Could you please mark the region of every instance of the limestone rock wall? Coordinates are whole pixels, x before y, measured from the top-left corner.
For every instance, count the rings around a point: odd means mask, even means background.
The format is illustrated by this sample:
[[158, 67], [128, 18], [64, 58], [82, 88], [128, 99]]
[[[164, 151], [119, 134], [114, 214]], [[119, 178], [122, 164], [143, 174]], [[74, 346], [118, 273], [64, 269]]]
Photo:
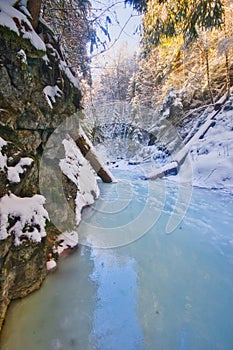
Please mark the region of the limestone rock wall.
[[[10, 9], [8, 5], [2, 2], [1, 12], [8, 18], [9, 27], [0, 23], [0, 138], [1, 142], [0, 169], [0, 200], [11, 193], [21, 197], [31, 197], [39, 192], [39, 161], [47, 140], [57, 126], [80, 109], [81, 94], [77, 79], [68, 67], [55, 40], [44, 24], [40, 24], [39, 34], [34, 32], [24, 15], [16, 9]], [[58, 233], [55, 227], [47, 222], [47, 236], [36, 242], [26, 236], [22, 238], [21, 244], [15, 246], [14, 239], [14, 232], [4, 239], [0, 239], [0, 329], [1, 329], [9, 303], [12, 300], [26, 295], [39, 287], [46, 275], [46, 255], [50, 252]], [[66, 177], [66, 191], [68, 197], [70, 184], [70, 192], [74, 192], [73, 183]], [[18, 218], [9, 216], [9, 224], [7, 228], [8, 234]], [[26, 227], [22, 229], [28, 234], [34, 228]], [[0, 229], [3, 221], [2, 215], [0, 211]], [[13, 10], [14, 18], [7, 17], [11, 14], [10, 10]]]

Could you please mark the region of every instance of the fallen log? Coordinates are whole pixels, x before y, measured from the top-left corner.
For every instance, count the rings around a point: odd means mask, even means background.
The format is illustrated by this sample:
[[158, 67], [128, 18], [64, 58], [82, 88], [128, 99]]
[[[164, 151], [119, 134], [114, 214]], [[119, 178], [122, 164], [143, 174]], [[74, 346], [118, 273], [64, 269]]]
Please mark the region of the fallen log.
[[150, 179], [152, 180], [155, 180], [159, 178], [161, 178], [165, 176], [173, 175], [177, 175], [179, 170], [179, 163], [176, 161], [172, 161], [174, 162], [169, 163], [162, 167], [158, 169], [151, 174], [144, 178], [147, 180]]
[[110, 183], [115, 181], [113, 176], [109, 170], [107, 168], [101, 161], [98, 156], [92, 144], [86, 135], [81, 127], [80, 126], [78, 132], [69, 131], [70, 136], [74, 139], [74, 140], [76, 144], [79, 148], [83, 156], [88, 160], [90, 164], [97, 174], [102, 180], [102, 181], [106, 183]]

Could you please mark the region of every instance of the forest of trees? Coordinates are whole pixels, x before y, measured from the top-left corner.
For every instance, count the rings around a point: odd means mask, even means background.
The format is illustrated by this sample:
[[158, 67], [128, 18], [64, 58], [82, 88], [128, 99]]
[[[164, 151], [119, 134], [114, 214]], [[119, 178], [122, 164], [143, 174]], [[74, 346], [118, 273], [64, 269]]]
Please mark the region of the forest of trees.
[[139, 56], [124, 49], [109, 59], [110, 63], [105, 66], [98, 78], [91, 84], [90, 66], [91, 53], [101, 52], [105, 50], [110, 39], [109, 28], [114, 20], [114, 1], [96, 6], [95, 2], [87, 0], [40, 0], [34, 1], [28, 0], [28, 8], [32, 15], [34, 27], [39, 31], [44, 22], [39, 21], [39, 13], [55, 33], [59, 44], [63, 47], [69, 64], [76, 72], [81, 73], [88, 81], [82, 85], [92, 84], [91, 100], [86, 97], [85, 101], [91, 103], [105, 102], [117, 100], [126, 100], [134, 104], [141, 104], [155, 108], [160, 106], [168, 90], [172, 87], [179, 91], [185, 107], [188, 109], [197, 107], [202, 104], [214, 103], [221, 94], [229, 91], [233, 77], [232, 72], [232, 66], [233, 30], [231, 25], [233, 8], [231, 0], [164, 1], [166, 0], [125, 0], [125, 6], [131, 6], [143, 14], [141, 40], [141, 52]]
[[200, 101], [213, 103], [217, 96], [225, 91], [229, 94], [230, 82], [230, 72], [231, 68], [230, 55], [232, 48], [232, 3], [229, 1], [214, 1], [210, 0], [192, 1], [160, 1], [148, 0], [143, 20], [143, 47], [145, 58], [141, 61], [140, 74], [140, 88], [142, 91], [143, 80], [146, 72], [146, 79], [151, 81], [157, 95], [172, 86], [178, 89], [184, 89], [191, 85], [194, 93], [202, 92], [200, 96], [197, 96]]
[[[27, 7], [32, 17], [32, 23], [35, 30], [42, 35], [43, 31], [43, 26], [50, 27], [52, 32], [56, 35], [57, 43], [63, 50], [63, 54], [68, 61], [71, 68], [75, 71], [91, 81], [90, 76], [90, 57], [95, 49], [95, 54], [99, 52], [104, 52], [107, 44], [110, 40], [108, 28], [111, 24], [112, 20], [108, 14], [113, 14], [111, 11], [112, 5], [106, 6], [100, 3], [96, 2], [96, 7], [94, 1], [84, 0], [27, 0]], [[15, 2], [17, 7], [18, 1]]]

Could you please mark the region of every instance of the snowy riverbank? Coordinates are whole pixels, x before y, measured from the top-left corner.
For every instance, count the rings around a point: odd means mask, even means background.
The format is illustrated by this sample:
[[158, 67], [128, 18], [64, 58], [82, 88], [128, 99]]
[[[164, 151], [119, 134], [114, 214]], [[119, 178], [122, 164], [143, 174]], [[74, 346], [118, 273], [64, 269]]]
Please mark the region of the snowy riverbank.
[[[233, 193], [233, 121], [233, 101], [229, 100], [223, 107], [223, 108], [212, 121], [212, 125], [208, 129], [206, 133], [191, 145], [189, 152], [185, 161], [180, 167], [177, 175], [170, 175], [167, 179], [181, 183], [188, 183], [201, 188], [216, 189], [220, 189], [228, 192]], [[111, 167], [130, 171], [138, 173], [138, 171], [142, 174], [140, 175], [147, 177], [150, 173], [152, 180], [159, 173], [167, 167], [173, 164], [176, 159], [175, 157], [169, 157], [170, 164], [162, 163], [160, 169], [158, 162], [153, 162], [153, 158], [151, 154], [150, 158], [150, 162], [144, 163], [143, 160], [143, 155], [137, 165], [129, 165], [128, 161], [122, 160], [113, 163]], [[156, 146], [146, 146], [143, 153], [152, 153], [156, 151]]]
[[233, 192], [233, 123], [232, 118], [233, 114], [233, 110], [226, 111], [226, 110], [217, 115], [216, 125], [208, 130], [204, 138], [199, 140], [190, 150], [190, 155], [193, 174], [192, 178], [193, 180], [193, 185], [201, 187], [217, 189], [225, 189]]
[[191, 182], [193, 186], [212, 189], [220, 189], [232, 193], [233, 191], [233, 123], [232, 119], [233, 113], [233, 101], [229, 101], [225, 106], [222, 111], [218, 114], [214, 120], [213, 126], [209, 128], [202, 138], [201, 138], [191, 146], [187, 159], [181, 167], [178, 176], [171, 176], [171, 179], [180, 181], [181, 182]]

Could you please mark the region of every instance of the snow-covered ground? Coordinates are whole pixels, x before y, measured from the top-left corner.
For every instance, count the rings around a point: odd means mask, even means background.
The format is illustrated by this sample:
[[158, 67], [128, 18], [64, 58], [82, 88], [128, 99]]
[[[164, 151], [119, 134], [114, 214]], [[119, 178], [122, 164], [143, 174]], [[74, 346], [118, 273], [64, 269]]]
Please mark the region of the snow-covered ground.
[[[171, 168], [173, 168], [176, 161], [183, 165], [177, 167], [179, 171], [177, 175], [168, 176], [168, 179], [182, 183], [188, 183], [198, 187], [214, 189], [221, 189], [233, 193], [233, 97], [226, 102], [221, 111], [213, 118], [216, 111], [210, 111], [205, 123], [198, 129], [187, 144], [176, 153], [164, 158], [164, 154], [160, 155], [160, 151], [156, 145], [143, 147], [141, 153], [136, 155], [138, 162], [130, 163], [135, 165], [138, 164], [143, 170], [143, 174], [147, 178], [154, 179], [165, 173]], [[129, 165], [127, 161], [122, 160], [113, 163], [111, 167], [115, 167], [134, 171], [134, 166]], [[186, 159], [183, 164], [183, 159], [188, 152]], [[148, 163], [144, 161], [147, 159]]]
[[[194, 186], [218, 189], [225, 189], [233, 192], [233, 108], [232, 110], [220, 112], [216, 117], [216, 124], [208, 130], [203, 139], [199, 139], [191, 148], [189, 153], [192, 169], [192, 181]], [[233, 100], [232, 105], [233, 107]]]
[[[177, 153], [172, 155], [174, 161], [158, 168], [157, 168], [150, 173], [148, 177], [152, 179], [155, 179], [165, 174], [167, 170], [174, 168], [173, 164], [176, 160], [181, 166], [177, 175], [175, 176], [171, 176], [170, 179], [184, 183], [188, 182], [195, 186], [213, 189], [222, 189], [233, 193], [233, 117], [233, 101], [228, 101], [227, 104], [229, 110], [223, 110], [212, 119], [211, 116], [214, 112], [211, 113], [206, 122], [196, 133], [190, 141]], [[183, 160], [187, 153], [186, 159], [182, 165], [182, 158]]]

